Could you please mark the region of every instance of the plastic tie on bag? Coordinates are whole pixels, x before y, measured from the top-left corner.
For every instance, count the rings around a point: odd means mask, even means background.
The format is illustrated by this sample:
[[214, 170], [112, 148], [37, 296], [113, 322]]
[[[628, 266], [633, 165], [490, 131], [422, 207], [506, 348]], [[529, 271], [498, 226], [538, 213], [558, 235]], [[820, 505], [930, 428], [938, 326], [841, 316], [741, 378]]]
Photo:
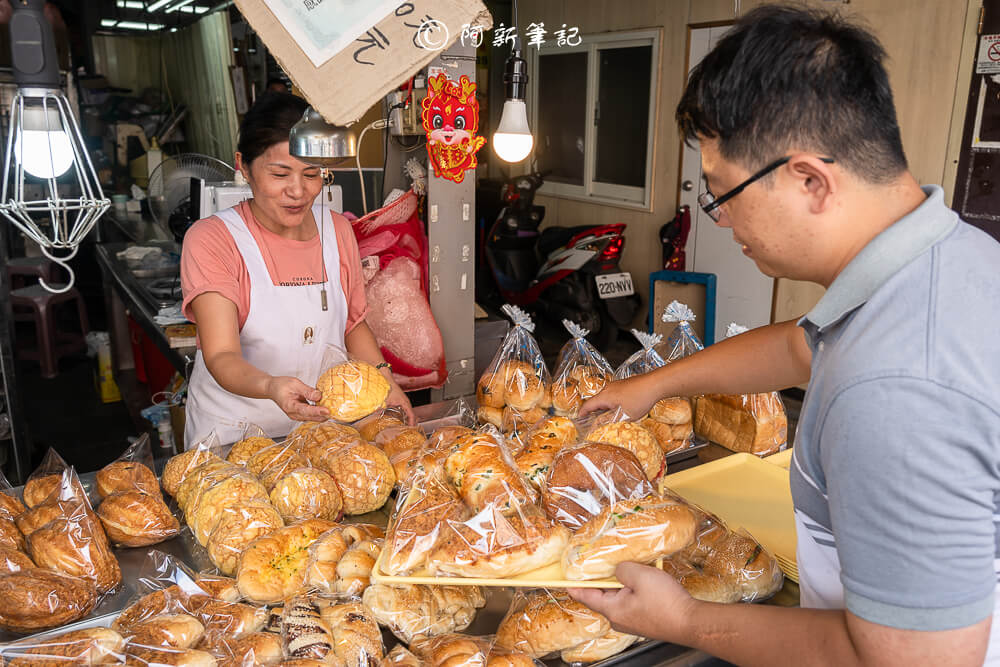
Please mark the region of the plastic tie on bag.
[[512, 321], [516, 326], [521, 327], [528, 331], [533, 333], [535, 325], [530, 316], [527, 312], [516, 306], [509, 304], [504, 304], [501, 309]]
[[688, 322], [696, 320], [696, 316], [690, 307], [675, 300], [666, 307], [661, 317], [661, 321], [666, 322]]
[[662, 334], [643, 332], [633, 328], [630, 332], [636, 337], [644, 351], [649, 351], [662, 341]]
[[573, 338], [580, 339], [584, 338], [591, 332], [575, 322], [568, 319], [563, 319], [562, 322], [564, 326]]
[[749, 328], [734, 322], [733, 322], [728, 325], [726, 330], [725, 337], [728, 338], [747, 332]]

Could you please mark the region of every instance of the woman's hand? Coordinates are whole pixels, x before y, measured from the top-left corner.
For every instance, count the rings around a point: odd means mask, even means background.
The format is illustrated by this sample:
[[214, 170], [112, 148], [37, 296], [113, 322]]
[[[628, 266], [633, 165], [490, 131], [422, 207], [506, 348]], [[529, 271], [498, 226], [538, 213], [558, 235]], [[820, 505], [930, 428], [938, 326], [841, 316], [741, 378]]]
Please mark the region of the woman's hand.
[[267, 381], [266, 392], [268, 397], [291, 419], [295, 421], [325, 421], [330, 415], [328, 408], [316, 405], [312, 405], [308, 402], [321, 400], [322, 393], [315, 388], [309, 386], [297, 378], [284, 376], [272, 377]]
[[406, 394], [393, 379], [390, 378], [390, 391], [386, 399], [387, 406], [392, 407], [397, 407], [404, 411], [406, 415], [408, 425], [413, 426], [416, 424], [416, 419], [410, 402]]

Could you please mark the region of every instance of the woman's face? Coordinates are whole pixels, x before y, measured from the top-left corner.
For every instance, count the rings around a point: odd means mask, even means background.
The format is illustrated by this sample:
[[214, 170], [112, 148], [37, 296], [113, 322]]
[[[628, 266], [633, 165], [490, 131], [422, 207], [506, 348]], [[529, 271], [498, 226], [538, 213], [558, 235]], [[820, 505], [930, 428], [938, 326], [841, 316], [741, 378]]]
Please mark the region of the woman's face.
[[299, 226], [308, 216], [312, 205], [322, 188], [322, 180], [319, 167], [311, 166], [289, 155], [289, 142], [279, 142], [271, 146], [249, 164], [242, 164], [242, 158], [237, 153], [237, 160], [252, 189], [256, 207], [265, 220], [279, 227], [292, 228]]

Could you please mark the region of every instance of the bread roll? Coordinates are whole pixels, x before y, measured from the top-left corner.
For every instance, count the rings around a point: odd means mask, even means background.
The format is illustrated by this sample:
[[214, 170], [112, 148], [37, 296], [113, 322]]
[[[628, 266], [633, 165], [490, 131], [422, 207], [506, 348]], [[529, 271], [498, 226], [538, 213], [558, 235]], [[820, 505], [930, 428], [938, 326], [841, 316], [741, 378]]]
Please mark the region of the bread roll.
[[453, 452], [445, 458], [444, 467], [449, 481], [458, 492], [463, 501], [475, 514], [488, 507], [495, 507], [505, 513], [517, 512], [520, 507], [531, 504], [535, 497], [534, 491], [529, 488], [522, 476], [504, 450], [502, 439], [488, 433], [465, 436], [457, 442]]
[[493, 373], [484, 373], [481, 377], [477, 384], [476, 398], [478, 406], [483, 407], [488, 407], [500, 409], [506, 404], [505, 397], [504, 380]]
[[212, 562], [223, 575], [232, 576], [237, 572], [238, 563], [245, 549], [251, 542], [284, 526], [284, 522], [275, 508], [266, 502], [253, 502], [242, 506], [233, 506], [225, 508], [221, 513], [219, 521], [211, 535], [206, 546]]
[[289, 601], [284, 607], [281, 629], [281, 634], [285, 642], [285, 651], [289, 657], [324, 660], [333, 649], [333, 638], [330, 629], [320, 616], [319, 610], [307, 597], [300, 597]]
[[7, 574], [17, 572], [35, 567], [35, 565], [27, 555], [21, 551], [6, 545], [0, 545], [0, 574]]
[[21, 501], [11, 493], [0, 491], [0, 517], [14, 520], [27, 509]]
[[667, 424], [648, 417], [639, 422], [642, 427], [651, 432], [665, 454], [673, 452], [689, 446], [693, 432], [690, 423], [685, 425], [677, 425]]
[[34, 531], [28, 541], [28, 550], [29, 554], [38, 567], [53, 569], [63, 573], [88, 579], [94, 582], [98, 593], [102, 594], [116, 588], [121, 582], [122, 575], [118, 562], [103, 537], [95, 537], [85, 524], [63, 519], [57, 519]]
[[358, 430], [350, 426], [333, 421], [327, 421], [319, 423], [313, 423], [312, 427], [303, 433], [300, 438], [286, 440], [286, 444], [293, 444], [298, 443], [298, 451], [310, 461], [316, 458], [322, 458], [328, 450], [335, 450], [362, 439]]
[[575, 440], [578, 435], [574, 423], [567, 418], [555, 416], [542, 419], [525, 436], [525, 447], [514, 459], [522, 475], [537, 488], [541, 488], [556, 455], [563, 446]]
[[166, 540], [178, 534], [180, 530], [179, 522], [162, 500], [160, 495], [150, 495], [138, 490], [131, 490], [114, 493], [106, 497], [99, 507], [98, 513], [108, 536], [112, 543], [119, 546], [134, 547], [149, 546]]
[[606, 659], [621, 652], [639, 640], [638, 636], [617, 632], [612, 630], [602, 637], [585, 642], [575, 647], [561, 651], [561, 659], [567, 663], [588, 663]]
[[51, 474], [29, 479], [23, 490], [24, 503], [28, 508], [32, 508], [51, 498], [63, 500], [78, 499], [83, 500], [88, 496], [75, 473], [70, 470], [62, 474]]
[[412, 485], [405, 490], [398, 503], [399, 507], [390, 525], [383, 548], [387, 556], [384, 565], [387, 573], [394, 575], [408, 574], [424, 566], [428, 553], [433, 549], [439, 538], [442, 523], [450, 521], [462, 521], [468, 517], [468, 511], [451, 486], [442, 479], [444, 473], [432, 469], [415, 473], [411, 478]]
[[425, 667], [424, 661], [418, 657], [401, 644], [397, 644], [386, 656], [379, 664], [379, 667]]
[[296, 448], [286, 443], [280, 443], [260, 450], [248, 459], [245, 464], [246, 468], [259, 477], [265, 475], [268, 471], [276, 469], [285, 471], [304, 466], [304, 456], [299, 454]]
[[522, 362], [508, 362], [504, 367], [504, 396], [506, 405], [520, 411], [526, 411], [536, 407], [543, 397], [544, 393], [543, 381], [533, 366]]
[[49, 638], [27, 640], [22, 647], [16, 644], [4, 649], [4, 664], [10, 667], [37, 667], [41, 665], [97, 665], [120, 664], [124, 659], [125, 640], [119, 633], [107, 628], [98, 627], [67, 632]]
[[503, 410], [500, 408], [496, 408], [488, 406], [481, 406], [477, 409], [476, 418], [478, 423], [482, 425], [489, 424], [501, 429], [503, 425]]
[[189, 473], [204, 463], [214, 460], [221, 460], [218, 456], [206, 449], [192, 449], [176, 455], [168, 460], [164, 468], [161, 478], [163, 489], [170, 495], [176, 497], [180, 485]]
[[373, 442], [383, 450], [390, 459], [402, 452], [418, 450], [423, 447], [427, 439], [423, 432], [418, 428], [402, 426], [383, 429]]
[[98, 517], [86, 502], [78, 499], [69, 500], [52, 500], [42, 503], [23, 513], [16, 518], [16, 525], [24, 536], [30, 536], [34, 531], [55, 519], [67, 519], [87, 524], [94, 533], [103, 535], [102, 525]]
[[603, 508], [621, 499], [648, 496], [653, 490], [637, 458], [629, 451], [618, 446], [601, 443], [586, 443], [562, 449], [553, 460], [551, 468], [542, 490], [542, 506], [549, 518], [571, 529], [575, 530], [601, 512]]
[[695, 398], [694, 430], [696, 434], [734, 451], [764, 455], [777, 452], [787, 441], [787, 419], [783, 404], [776, 393], [745, 395], [708, 395]]
[[210, 642], [219, 637], [232, 637], [237, 638], [250, 633], [261, 631], [264, 627], [268, 619], [268, 612], [266, 608], [240, 603], [231, 603], [205, 596], [197, 595], [189, 598], [188, 603], [193, 613], [204, 626], [206, 640]]
[[6, 546], [13, 549], [20, 550], [25, 550], [26, 546], [24, 537], [14, 522], [8, 519], [0, 517], [0, 546]]
[[268, 494], [265, 486], [252, 475], [245, 471], [241, 471], [209, 484], [202, 484], [200, 488], [188, 502], [185, 513], [188, 525], [199, 543], [205, 545], [223, 517], [226, 509], [232, 507], [240, 507], [259, 502], [267, 502]]
[[584, 524], [571, 539], [563, 557], [564, 574], [568, 580], [586, 580], [613, 576], [618, 563], [629, 561], [648, 563], [660, 557], [671, 555], [690, 544], [694, 538], [696, 522], [693, 512], [685, 505], [654, 495], [618, 501]]
[[148, 648], [140, 646], [129, 646], [126, 650], [126, 665], [138, 667], [216, 667], [217, 663], [216, 658], [206, 651], [191, 649]]
[[195, 584], [210, 597], [228, 602], [238, 602], [241, 598], [234, 578], [210, 574], [201, 574], [196, 577]]
[[662, 423], [674, 425], [689, 424], [692, 422], [692, 408], [690, 399], [683, 397], [670, 397], [661, 399], [654, 404], [650, 410], [649, 414], [649, 418]]
[[336, 657], [335, 662], [351, 667], [367, 667], [378, 663], [384, 655], [384, 647], [381, 634], [378, 624], [360, 602], [350, 602], [343, 604], [323, 607], [320, 611], [322, 619], [331, 630], [333, 641], [333, 652]]
[[381, 547], [380, 543], [372, 540], [363, 540], [352, 545], [336, 564], [336, 576], [332, 590], [328, 592], [346, 595], [360, 595], [369, 585], [372, 571], [379, 556]]
[[337, 484], [332, 476], [319, 468], [301, 468], [289, 472], [279, 479], [270, 493], [270, 501], [285, 521], [290, 523], [300, 520], [315, 518], [336, 521], [340, 516], [343, 506], [343, 501]]
[[411, 645], [411, 649], [424, 660], [425, 664], [435, 667], [486, 667], [487, 656], [489, 651], [489, 643], [480, 638], [457, 634], [448, 634], [436, 637], [416, 640]]
[[526, 431], [533, 425], [542, 420], [545, 416], [545, 412], [537, 406], [527, 410], [518, 410], [510, 406], [506, 406], [501, 413], [501, 430], [506, 433]]
[[354, 360], [335, 365], [323, 372], [317, 381], [316, 387], [323, 395], [317, 403], [330, 411], [330, 418], [342, 422], [353, 422], [367, 416], [383, 405], [390, 389], [389, 383], [374, 365], [358, 360]]
[[206, 462], [189, 471], [180, 484], [175, 495], [175, 499], [182, 510], [186, 510], [189, 501], [198, 496], [202, 488], [207, 488], [218, 482], [230, 477], [244, 472], [243, 468], [217, 458]]
[[569, 372], [569, 377], [577, 382], [578, 390], [581, 397], [585, 400], [595, 396], [602, 391], [611, 379], [611, 375], [603, 370], [592, 365], [578, 365]]
[[405, 424], [402, 418], [390, 412], [384, 412], [381, 414], [376, 413], [358, 424], [358, 432], [363, 439], [370, 442], [376, 442], [377, 436], [385, 430], [390, 428], [403, 427]]
[[30, 633], [49, 628], [61, 626], [84, 617], [92, 611], [97, 601], [97, 591], [91, 580], [70, 576], [47, 569], [32, 568], [13, 573], [0, 575], [0, 628], [14, 632]]
[[161, 495], [159, 482], [151, 469], [139, 462], [117, 461], [106, 466], [96, 473], [96, 489], [100, 497], [104, 498], [120, 491], [133, 491], [138, 490], [150, 495], [159, 497]]
[[284, 655], [280, 635], [266, 632], [254, 632], [237, 639], [233, 638], [219, 638], [209, 647], [209, 651], [219, 659], [219, 664], [225, 667], [271, 667], [281, 662]]
[[280, 529], [256, 540], [247, 547], [242, 557], [237, 573], [237, 584], [241, 594], [247, 599], [259, 603], [275, 603], [297, 594], [304, 586], [308, 561], [308, 548], [320, 535], [334, 526], [332, 522], [317, 519], [313, 519]]
[[558, 561], [569, 541], [570, 533], [564, 526], [550, 524], [543, 518], [521, 514], [503, 515], [493, 507], [466, 523], [449, 522], [441, 531], [441, 537], [428, 556], [427, 567], [433, 576], [446, 575], [472, 577], [504, 578], [531, 571]]
[[177, 585], [172, 585], [165, 588], [153, 590], [144, 595], [123, 610], [111, 623], [112, 629], [126, 635], [132, 628], [145, 621], [166, 614], [194, 614], [194, 608], [189, 599], [188, 595]]
[[385, 503], [395, 484], [395, 472], [386, 454], [376, 446], [359, 441], [342, 448], [313, 463], [333, 476], [342, 497], [344, 515], [355, 515], [367, 513], [381, 508]]
[[134, 625], [128, 630], [125, 636], [128, 642], [133, 645], [155, 648], [163, 648], [186, 649], [194, 647], [201, 639], [205, 631], [203, 624], [196, 617], [186, 614], [164, 614], [145, 620]]
[[625, 448], [634, 454], [642, 466], [645, 473], [650, 482], [666, 472], [666, 465], [661, 447], [651, 433], [637, 424], [630, 422], [616, 422], [598, 426], [587, 433], [586, 440], [593, 442], [601, 442]]
[[408, 644], [416, 640], [465, 630], [475, 617], [476, 610], [485, 606], [486, 601], [482, 589], [475, 586], [386, 585], [374, 584], [365, 589], [362, 599], [365, 606], [379, 623], [388, 628], [397, 637]]
[[610, 624], [606, 618], [569, 597], [565, 591], [551, 591], [541, 590], [528, 593], [523, 607], [508, 613], [499, 626], [495, 640], [497, 645], [507, 650], [523, 652], [533, 658], [541, 658], [552, 653], [575, 647], [604, 636], [611, 630]]
[[245, 465], [248, 460], [255, 454], [261, 450], [276, 444], [274, 440], [268, 437], [252, 436], [235, 442], [226, 458], [227, 461], [239, 465]]

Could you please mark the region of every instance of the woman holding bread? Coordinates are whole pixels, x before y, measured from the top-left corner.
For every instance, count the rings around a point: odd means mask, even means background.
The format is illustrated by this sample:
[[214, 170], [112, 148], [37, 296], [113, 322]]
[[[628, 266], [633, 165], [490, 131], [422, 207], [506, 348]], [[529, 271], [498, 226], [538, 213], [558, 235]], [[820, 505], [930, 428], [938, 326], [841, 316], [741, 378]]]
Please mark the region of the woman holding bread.
[[184, 314], [198, 325], [199, 347], [190, 380], [186, 410], [185, 445], [189, 446], [215, 429], [222, 443], [240, 439], [245, 423], [259, 424], [269, 436], [287, 435], [295, 421], [321, 421], [330, 417], [327, 408], [314, 404], [322, 395], [315, 387], [327, 343], [343, 348], [353, 357], [374, 364], [390, 383], [387, 403], [401, 407], [413, 421], [411, 405], [396, 383], [364, 318], [367, 310], [358, 247], [347, 218], [313, 204], [323, 187], [320, 169], [290, 156], [288, 137], [308, 105], [292, 94], [268, 93], [259, 98], [243, 119], [234, 163], [249, 183], [254, 197], [194, 224], [184, 237], [181, 267]]

